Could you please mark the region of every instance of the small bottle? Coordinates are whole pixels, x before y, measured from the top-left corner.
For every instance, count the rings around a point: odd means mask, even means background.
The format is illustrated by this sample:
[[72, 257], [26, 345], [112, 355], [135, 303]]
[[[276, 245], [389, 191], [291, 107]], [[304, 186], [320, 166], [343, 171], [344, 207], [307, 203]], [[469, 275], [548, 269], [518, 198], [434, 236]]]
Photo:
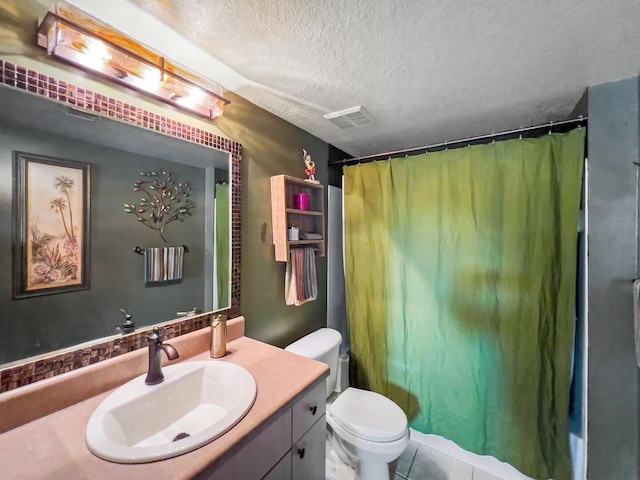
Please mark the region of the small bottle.
[[219, 314], [212, 318], [211, 328], [212, 332], [211, 341], [210, 356], [213, 358], [220, 358], [226, 355], [227, 325], [227, 319], [225, 315]]
[[299, 229], [295, 225], [291, 225], [288, 232], [288, 239], [291, 241], [298, 241], [299, 239]]

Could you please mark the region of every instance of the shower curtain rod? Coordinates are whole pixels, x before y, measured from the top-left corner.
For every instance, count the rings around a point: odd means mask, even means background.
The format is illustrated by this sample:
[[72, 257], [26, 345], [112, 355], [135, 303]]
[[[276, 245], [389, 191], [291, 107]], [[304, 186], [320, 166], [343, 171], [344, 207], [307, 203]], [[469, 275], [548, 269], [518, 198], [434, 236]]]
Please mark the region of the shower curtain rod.
[[558, 122], [551, 122], [544, 124], [505, 131], [456, 140], [449, 142], [447, 141], [439, 143], [406, 149], [371, 155], [345, 159], [328, 162], [328, 166], [349, 163], [360, 163], [372, 161], [381, 158], [385, 158], [404, 154], [406, 156], [413, 153], [441, 148], [447, 148], [461, 144], [465, 144], [469, 145], [473, 142], [477, 142], [483, 140], [506, 136], [548, 128], [550, 134], [552, 129], [573, 124], [579, 124], [580, 126], [587, 123], [588, 116], [581, 116], [577, 118]]

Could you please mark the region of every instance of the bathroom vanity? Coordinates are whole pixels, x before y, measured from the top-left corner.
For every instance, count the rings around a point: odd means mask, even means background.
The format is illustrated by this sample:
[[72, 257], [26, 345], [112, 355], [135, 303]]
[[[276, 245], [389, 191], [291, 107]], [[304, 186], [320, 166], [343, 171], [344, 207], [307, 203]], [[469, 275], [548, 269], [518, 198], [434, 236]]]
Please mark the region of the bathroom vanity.
[[[230, 478], [277, 480], [292, 479], [325, 480], [325, 444], [326, 424], [324, 415], [326, 387], [323, 381], [302, 392], [291, 406], [269, 420], [262, 431], [240, 449], [238, 453], [213, 464], [196, 477], [200, 479], [213, 480], [223, 478]], [[262, 472], [268, 472], [265, 477]]]
[[[144, 349], [0, 395], [0, 416], [12, 415], [34, 420], [0, 434], [0, 461], [3, 465], [2, 477], [7, 479], [66, 478], [190, 479], [236, 478], [253, 479], [324, 478], [325, 444], [325, 379], [329, 372], [326, 365], [243, 336], [244, 318], [241, 325], [231, 326], [227, 355], [221, 359], [211, 359], [209, 353], [210, 330], [207, 328], [169, 340], [182, 356], [172, 363], [195, 361], [230, 362], [242, 366], [252, 374], [257, 384], [257, 395], [253, 407], [237, 425], [216, 440], [189, 453], [157, 462], [138, 464], [121, 464], [108, 462], [93, 455], [85, 444], [85, 432], [88, 421], [95, 409], [113, 390], [114, 382], [119, 385], [143, 373], [146, 368], [147, 353]], [[61, 397], [81, 400], [55, 412], [38, 418], [38, 413], [48, 401]], [[108, 387], [95, 395], [101, 384]]]

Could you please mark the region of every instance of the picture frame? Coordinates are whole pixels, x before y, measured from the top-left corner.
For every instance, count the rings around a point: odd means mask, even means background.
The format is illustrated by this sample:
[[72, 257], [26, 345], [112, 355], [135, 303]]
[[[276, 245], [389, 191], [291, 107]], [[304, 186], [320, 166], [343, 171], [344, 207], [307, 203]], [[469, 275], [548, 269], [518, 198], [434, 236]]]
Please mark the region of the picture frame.
[[90, 216], [89, 187], [91, 164], [29, 153], [13, 151], [13, 158], [13, 261], [13, 298], [17, 299], [89, 289], [90, 260], [89, 256]]

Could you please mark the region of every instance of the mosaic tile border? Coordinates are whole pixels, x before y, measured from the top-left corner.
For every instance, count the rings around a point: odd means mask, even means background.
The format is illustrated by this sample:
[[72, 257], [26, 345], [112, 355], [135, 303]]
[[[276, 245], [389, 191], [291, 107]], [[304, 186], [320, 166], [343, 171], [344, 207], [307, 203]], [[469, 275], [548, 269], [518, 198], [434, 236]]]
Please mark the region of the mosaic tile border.
[[[59, 353], [40, 359], [5, 369], [0, 372], [0, 393], [11, 390], [64, 373], [146, 347], [148, 344], [146, 335], [151, 333], [151, 328], [147, 330], [116, 338], [89, 346]], [[209, 326], [212, 314], [208, 313], [195, 317], [191, 317], [165, 327], [166, 340]]]
[[[230, 180], [232, 189], [231, 208], [231, 262], [231, 307], [221, 312], [232, 318], [240, 316], [241, 250], [241, 144], [192, 126], [115, 99], [0, 59], [0, 84], [19, 89], [91, 112], [208, 147], [228, 152], [231, 156], [231, 171]], [[0, 370], [0, 393], [8, 391], [148, 346], [146, 336], [151, 330], [150, 329], [103, 342], [34, 360]], [[167, 338], [173, 338], [206, 327], [210, 321], [210, 314], [205, 314], [181, 320], [167, 326]]]

